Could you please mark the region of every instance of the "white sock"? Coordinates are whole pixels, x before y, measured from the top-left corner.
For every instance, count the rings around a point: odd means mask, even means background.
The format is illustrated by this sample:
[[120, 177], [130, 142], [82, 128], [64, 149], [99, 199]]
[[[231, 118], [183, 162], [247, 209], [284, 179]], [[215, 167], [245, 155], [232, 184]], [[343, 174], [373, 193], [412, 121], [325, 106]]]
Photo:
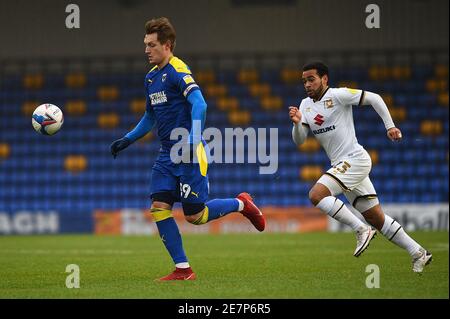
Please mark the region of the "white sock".
[[411, 256], [415, 254], [421, 247], [418, 243], [413, 240], [404, 230], [400, 224], [391, 217], [385, 214], [385, 220], [381, 232], [384, 236], [397, 245], [402, 248], [406, 249]]
[[333, 218], [351, 227], [355, 231], [362, 226], [367, 226], [359, 219], [346, 207], [342, 201], [335, 197], [331, 196], [327, 196], [322, 199], [316, 206], [324, 212]]
[[241, 200], [236, 198], [237, 202], [238, 200], [239, 205], [238, 210], [239, 212], [243, 210], [244, 208], [244, 204]]
[[189, 263], [187, 262], [181, 262], [183, 263], [178, 263], [174, 265], [178, 268], [182, 268], [185, 269], [190, 267]]

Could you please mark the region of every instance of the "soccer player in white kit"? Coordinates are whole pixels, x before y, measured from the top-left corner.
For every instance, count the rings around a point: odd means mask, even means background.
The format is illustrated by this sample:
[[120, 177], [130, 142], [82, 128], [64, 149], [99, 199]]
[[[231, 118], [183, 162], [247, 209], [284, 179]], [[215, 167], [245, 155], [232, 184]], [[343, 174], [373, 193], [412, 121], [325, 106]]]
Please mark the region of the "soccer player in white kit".
[[368, 223], [380, 231], [386, 238], [408, 251], [412, 258], [414, 272], [422, 272], [424, 267], [432, 261], [432, 255], [408, 235], [399, 223], [388, 215], [384, 214], [378, 201], [376, 192], [369, 177], [372, 164], [369, 154], [358, 142], [356, 137], [353, 119], [352, 106], [371, 105], [382, 119], [386, 128], [388, 138], [394, 141], [400, 141], [402, 137], [401, 131], [394, 124], [388, 109], [382, 98], [377, 94], [362, 90], [343, 88], [328, 88], [328, 67], [321, 62], [314, 62], [303, 66], [302, 80], [308, 97], [302, 100], [299, 109], [293, 106], [289, 106], [289, 116], [293, 123], [292, 136], [295, 143], [299, 145], [305, 141], [309, 129], [325, 150], [331, 162], [331, 168], [323, 174], [309, 192], [309, 198], [314, 205], [333, 218], [349, 226], [356, 232], [357, 244], [354, 254], [356, 258], [366, 249], [377, 231], [364, 223], [351, 212], [336, 196], [343, 193], [353, 207], [359, 211]]

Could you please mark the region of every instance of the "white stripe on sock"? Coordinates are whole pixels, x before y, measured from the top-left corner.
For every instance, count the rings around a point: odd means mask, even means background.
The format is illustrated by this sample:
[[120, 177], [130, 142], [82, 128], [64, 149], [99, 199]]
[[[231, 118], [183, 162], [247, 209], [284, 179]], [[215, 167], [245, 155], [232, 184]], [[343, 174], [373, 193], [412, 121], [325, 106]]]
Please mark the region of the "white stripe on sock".
[[415, 241], [406, 233], [401, 225], [391, 217], [385, 214], [385, 220], [381, 231], [384, 236], [391, 241], [400, 247], [405, 249], [412, 256], [422, 247]]
[[331, 196], [327, 196], [322, 199], [316, 206], [331, 217], [351, 227], [355, 231], [360, 227], [366, 225], [362, 221], [353, 214], [345, 205], [342, 201], [335, 197]]
[[243, 210], [244, 208], [244, 204], [241, 200], [236, 198], [236, 200], [237, 200], [239, 204], [238, 209], [239, 212]]

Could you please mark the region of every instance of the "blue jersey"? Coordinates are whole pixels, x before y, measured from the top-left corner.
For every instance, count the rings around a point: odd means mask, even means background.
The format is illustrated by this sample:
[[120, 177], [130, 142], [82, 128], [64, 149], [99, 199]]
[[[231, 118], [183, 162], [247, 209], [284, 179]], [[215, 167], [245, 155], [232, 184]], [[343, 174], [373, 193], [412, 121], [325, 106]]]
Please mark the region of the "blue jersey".
[[199, 86], [195, 82], [192, 76], [189, 67], [181, 60], [174, 56], [170, 58], [168, 64], [161, 69], [156, 66], [152, 68], [145, 78], [145, 85], [147, 96], [147, 103], [146, 108], [148, 112], [153, 111], [155, 117], [158, 134], [161, 143], [162, 151], [170, 151], [170, 149], [178, 140], [170, 140], [170, 135], [172, 130], [180, 127], [190, 131], [192, 123], [191, 116], [192, 106], [187, 100], [188, 95], [196, 90], [199, 90]]

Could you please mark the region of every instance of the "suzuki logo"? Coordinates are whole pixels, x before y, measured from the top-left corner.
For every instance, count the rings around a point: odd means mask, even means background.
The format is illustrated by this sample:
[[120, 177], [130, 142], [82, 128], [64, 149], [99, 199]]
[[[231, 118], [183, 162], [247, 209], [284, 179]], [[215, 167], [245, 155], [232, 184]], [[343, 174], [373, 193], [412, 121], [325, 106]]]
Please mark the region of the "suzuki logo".
[[324, 122], [324, 117], [321, 115], [319, 114], [318, 113], [314, 119], [315, 120], [315, 124], [319, 125], [320, 127]]

